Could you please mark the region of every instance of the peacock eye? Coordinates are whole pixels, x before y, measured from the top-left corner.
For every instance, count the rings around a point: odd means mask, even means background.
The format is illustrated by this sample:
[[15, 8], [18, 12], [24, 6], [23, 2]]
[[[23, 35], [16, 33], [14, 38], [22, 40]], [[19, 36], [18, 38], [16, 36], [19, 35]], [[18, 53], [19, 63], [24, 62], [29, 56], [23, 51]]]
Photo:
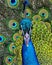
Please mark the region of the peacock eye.
[[16, 8], [19, 4], [19, 0], [6, 0], [7, 3], [9, 7], [14, 8]]
[[15, 6], [17, 4], [17, 0], [10, 0], [10, 5]]
[[12, 58], [8, 58], [8, 62], [12, 62]]
[[13, 30], [19, 29], [19, 23], [15, 20], [10, 20], [9, 23], [9, 28], [11, 28]]
[[15, 49], [15, 46], [12, 46], [12, 49]]
[[7, 65], [12, 65], [13, 61], [13, 57], [11, 56], [6, 56], [5, 58], [4, 56], [4, 61], [6, 64]]
[[11, 0], [11, 3], [15, 3], [15, 0]]
[[44, 17], [45, 15], [45, 13], [43, 13], [40, 15]]
[[14, 26], [16, 26], [16, 23], [11, 24]]
[[13, 36], [13, 40], [15, 41], [19, 39], [19, 34], [17, 33], [16, 32]]
[[8, 46], [8, 50], [11, 54], [14, 53], [15, 55], [16, 51], [15, 53], [16, 46], [12, 43]]
[[26, 16], [30, 16], [30, 13], [26, 13]]
[[6, 40], [6, 38], [2, 35], [0, 35], [0, 45], [4, 43]]
[[14, 28], [17, 27], [17, 23], [15, 22], [13, 23], [12, 24], [13, 29]]
[[0, 42], [3, 42], [4, 41], [4, 37], [2, 36], [0, 36]]
[[47, 19], [48, 17], [48, 11], [45, 9], [41, 9], [39, 12], [39, 14], [42, 18], [43, 19]]
[[38, 21], [36, 22], [41, 21], [41, 17], [39, 15], [35, 15], [34, 17], [33, 15], [33, 21]]
[[25, 13], [26, 17], [27, 17], [31, 18], [31, 14], [32, 14], [30, 9], [28, 8], [26, 8]]

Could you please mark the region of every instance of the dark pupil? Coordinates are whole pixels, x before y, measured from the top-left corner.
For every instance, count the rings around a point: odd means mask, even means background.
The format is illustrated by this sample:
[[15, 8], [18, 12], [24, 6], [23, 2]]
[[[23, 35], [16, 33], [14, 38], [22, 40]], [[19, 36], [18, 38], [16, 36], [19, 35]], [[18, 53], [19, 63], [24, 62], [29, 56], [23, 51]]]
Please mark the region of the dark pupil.
[[8, 59], [9, 63], [11, 60], [12, 59]]
[[15, 26], [15, 23], [13, 23], [13, 26]]
[[15, 3], [15, 0], [11, 0], [11, 3]]
[[1, 40], [2, 40], [1, 36], [0, 39]]
[[28, 13], [25, 14], [28, 15]]
[[14, 49], [14, 45], [12, 48]]
[[46, 14], [42, 13], [43, 16]]

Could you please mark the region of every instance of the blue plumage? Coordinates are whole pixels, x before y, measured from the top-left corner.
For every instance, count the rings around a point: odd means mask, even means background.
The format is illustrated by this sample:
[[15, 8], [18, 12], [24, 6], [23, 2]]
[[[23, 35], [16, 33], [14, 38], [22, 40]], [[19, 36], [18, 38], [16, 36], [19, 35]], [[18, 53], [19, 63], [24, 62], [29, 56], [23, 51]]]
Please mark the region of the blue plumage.
[[30, 5], [29, 0], [24, 0], [23, 7], [24, 5], [23, 10], [25, 10], [26, 6], [29, 6]]
[[11, 3], [15, 3], [15, 0], [11, 0]]
[[17, 4], [17, 0], [11, 0], [10, 3], [10, 5], [15, 6]]
[[22, 65], [39, 65], [38, 59], [37, 58], [36, 53], [34, 49], [34, 47], [31, 40], [30, 40], [28, 44], [28, 48], [26, 45], [24, 40], [24, 42], [22, 48]]
[[22, 28], [23, 30], [30, 29], [31, 25], [32, 27], [32, 22], [29, 18], [25, 18], [21, 20], [23, 21], [20, 22], [20, 25], [22, 25]]
[[29, 0], [24, 0], [24, 4], [27, 5], [29, 5], [29, 3], [30, 5]]

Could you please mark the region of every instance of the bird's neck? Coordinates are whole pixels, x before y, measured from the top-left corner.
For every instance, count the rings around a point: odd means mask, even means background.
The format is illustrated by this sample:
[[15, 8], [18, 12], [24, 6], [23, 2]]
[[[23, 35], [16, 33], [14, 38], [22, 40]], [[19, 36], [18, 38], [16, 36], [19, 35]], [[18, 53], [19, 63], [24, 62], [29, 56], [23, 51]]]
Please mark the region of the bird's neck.
[[32, 43], [31, 38], [27, 44], [24, 40], [23, 43], [24, 41], [23, 45], [24, 44], [28, 47], [31, 43], [32, 45], [31, 41]]

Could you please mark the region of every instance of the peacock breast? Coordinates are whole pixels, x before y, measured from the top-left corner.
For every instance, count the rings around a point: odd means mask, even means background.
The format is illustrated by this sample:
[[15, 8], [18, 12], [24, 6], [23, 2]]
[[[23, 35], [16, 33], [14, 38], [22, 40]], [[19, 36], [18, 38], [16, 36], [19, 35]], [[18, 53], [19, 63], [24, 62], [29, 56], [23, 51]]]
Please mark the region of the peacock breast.
[[36, 54], [34, 48], [31, 41], [30, 43], [29, 41], [29, 45], [28, 48], [25, 44], [23, 47], [24, 51], [23, 49], [23, 59], [24, 65], [39, 65], [37, 59]]

